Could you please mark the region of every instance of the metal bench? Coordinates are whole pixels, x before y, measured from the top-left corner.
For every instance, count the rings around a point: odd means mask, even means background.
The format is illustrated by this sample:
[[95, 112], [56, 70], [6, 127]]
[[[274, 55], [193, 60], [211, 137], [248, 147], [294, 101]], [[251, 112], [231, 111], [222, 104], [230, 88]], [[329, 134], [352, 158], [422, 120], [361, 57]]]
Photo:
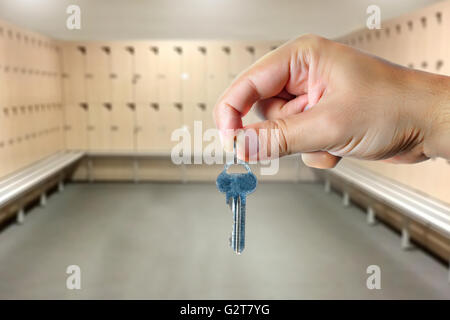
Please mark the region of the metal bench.
[[[397, 210], [409, 218], [416, 221], [450, 239], [450, 206], [399, 183], [389, 179], [373, 173], [370, 171], [348, 161], [343, 160], [336, 168], [326, 171], [324, 176], [325, 182], [325, 191], [329, 192], [331, 188], [330, 176], [334, 176], [339, 178], [345, 182], [368, 194], [373, 198]], [[401, 231], [401, 245], [404, 250], [410, 247], [410, 235], [407, 227], [403, 227]], [[373, 207], [369, 206], [367, 209], [367, 220], [369, 224], [374, 224], [376, 217], [376, 213]], [[345, 189], [343, 192], [343, 205], [350, 205], [350, 195]], [[448, 280], [450, 281], [450, 271]]]
[[[1, 179], [0, 180], [0, 210], [13, 202], [18, 200], [24, 195], [43, 183], [52, 177], [59, 176], [58, 188], [61, 192], [64, 186], [63, 183], [64, 177], [61, 173], [67, 168], [73, 165], [77, 162], [84, 156], [84, 152], [59, 152], [37, 162]], [[22, 205], [17, 212], [17, 222], [22, 223], [24, 222], [24, 209]], [[44, 190], [40, 197], [41, 206], [46, 204], [46, 194]]]

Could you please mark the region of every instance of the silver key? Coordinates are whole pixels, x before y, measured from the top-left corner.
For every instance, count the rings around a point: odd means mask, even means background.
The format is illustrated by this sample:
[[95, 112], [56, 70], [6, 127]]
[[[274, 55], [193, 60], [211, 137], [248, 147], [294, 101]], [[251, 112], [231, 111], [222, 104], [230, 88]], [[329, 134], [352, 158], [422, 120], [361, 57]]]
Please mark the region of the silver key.
[[241, 254], [245, 246], [245, 238], [246, 196], [256, 190], [257, 182], [256, 176], [252, 173], [250, 168], [246, 162], [238, 162], [238, 165], [243, 165], [247, 171], [246, 173], [228, 173], [227, 170], [233, 164], [229, 163], [225, 165], [224, 169], [217, 179], [216, 184], [218, 188], [221, 192], [226, 193], [226, 201], [230, 208], [233, 214], [233, 227], [230, 239], [230, 246], [236, 254]]

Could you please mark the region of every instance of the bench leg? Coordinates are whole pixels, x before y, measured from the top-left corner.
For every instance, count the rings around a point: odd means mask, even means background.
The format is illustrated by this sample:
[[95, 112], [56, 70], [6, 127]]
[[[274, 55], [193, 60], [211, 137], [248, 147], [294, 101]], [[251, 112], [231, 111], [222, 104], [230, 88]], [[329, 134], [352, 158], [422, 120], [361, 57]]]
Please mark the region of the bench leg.
[[409, 231], [407, 228], [408, 227], [403, 227], [401, 233], [401, 246], [403, 250], [407, 250], [411, 248], [410, 236]]
[[324, 189], [326, 193], [329, 193], [331, 190], [331, 183], [329, 179], [327, 179], [325, 180]]
[[42, 193], [44, 194], [41, 194], [40, 199], [40, 204], [43, 208], [47, 203], [47, 198], [46, 193]]
[[343, 205], [347, 207], [348, 206], [350, 205], [350, 196], [348, 192], [344, 191], [343, 195], [343, 199], [342, 201]]
[[370, 225], [375, 225], [376, 223], [376, 214], [374, 209], [372, 208], [374, 207], [369, 206], [367, 209], [367, 223]]
[[64, 191], [64, 183], [61, 179], [61, 181], [59, 181], [58, 186], [58, 190], [60, 193]]
[[23, 208], [22, 208], [18, 211], [17, 215], [16, 220], [18, 224], [23, 224], [25, 219], [25, 213]]

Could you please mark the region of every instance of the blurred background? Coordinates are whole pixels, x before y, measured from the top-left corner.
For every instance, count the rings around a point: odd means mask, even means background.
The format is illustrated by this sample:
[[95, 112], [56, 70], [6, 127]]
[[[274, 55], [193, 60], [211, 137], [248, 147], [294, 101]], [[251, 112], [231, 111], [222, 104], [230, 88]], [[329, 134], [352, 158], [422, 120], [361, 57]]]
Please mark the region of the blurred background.
[[[298, 154], [281, 159], [276, 175], [261, 175], [261, 165], [251, 165], [261, 184], [247, 199], [246, 251], [237, 257], [227, 245], [233, 218], [223, 195], [216, 189], [215, 179], [224, 167], [202, 163], [176, 165], [170, 155], [177, 142], [171, 140], [172, 131], [181, 128], [195, 141], [194, 120], [201, 124], [201, 132], [213, 127], [212, 110], [220, 94], [241, 71], [286, 41], [305, 33], [318, 34], [411, 68], [450, 76], [450, 1], [306, 1], [272, 0], [112, 1], [0, 0], [0, 227], [0, 298], [51, 299], [330, 299], [450, 299], [450, 164], [441, 158], [414, 165], [395, 165], [346, 159], [334, 170], [318, 171], [305, 167]], [[243, 119], [246, 124], [260, 120], [251, 112]], [[73, 288], [73, 275], [79, 274], [81, 288]], [[371, 287], [372, 276], [379, 276], [379, 288]], [[204, 149], [210, 142], [199, 140]], [[381, 273], [372, 275], [373, 265]], [[380, 18], [381, 25], [369, 25]]]

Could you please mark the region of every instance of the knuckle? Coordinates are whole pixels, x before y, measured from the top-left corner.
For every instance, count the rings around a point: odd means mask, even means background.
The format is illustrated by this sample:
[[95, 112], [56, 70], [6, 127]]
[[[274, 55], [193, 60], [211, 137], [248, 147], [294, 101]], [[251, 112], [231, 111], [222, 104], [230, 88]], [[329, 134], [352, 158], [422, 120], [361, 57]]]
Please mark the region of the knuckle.
[[290, 140], [289, 139], [290, 136], [288, 132], [288, 126], [285, 120], [283, 119], [277, 119], [271, 121], [272, 126], [272, 129], [278, 130], [278, 134], [275, 135], [278, 140], [277, 143], [279, 146], [279, 150], [280, 154], [284, 155], [285, 154], [290, 154], [291, 150], [291, 146], [292, 144]]

